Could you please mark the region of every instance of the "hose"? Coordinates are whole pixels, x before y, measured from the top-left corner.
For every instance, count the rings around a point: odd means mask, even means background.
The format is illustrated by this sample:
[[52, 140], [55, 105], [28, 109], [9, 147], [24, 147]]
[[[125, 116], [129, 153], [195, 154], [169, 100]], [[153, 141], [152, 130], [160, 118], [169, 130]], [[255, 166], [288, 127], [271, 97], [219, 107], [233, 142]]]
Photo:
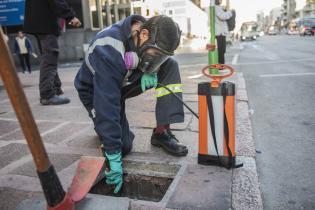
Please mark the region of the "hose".
[[[198, 120], [199, 118], [198, 114], [191, 109], [191, 107], [190, 107], [178, 96], [171, 90], [163, 84], [161, 83], [157, 83], [159, 86], [167, 90], [178, 100], [194, 115]], [[140, 85], [139, 85], [137, 86], [136, 86], [132, 88], [124, 95], [123, 99], [127, 98], [132, 92], [140, 87]]]

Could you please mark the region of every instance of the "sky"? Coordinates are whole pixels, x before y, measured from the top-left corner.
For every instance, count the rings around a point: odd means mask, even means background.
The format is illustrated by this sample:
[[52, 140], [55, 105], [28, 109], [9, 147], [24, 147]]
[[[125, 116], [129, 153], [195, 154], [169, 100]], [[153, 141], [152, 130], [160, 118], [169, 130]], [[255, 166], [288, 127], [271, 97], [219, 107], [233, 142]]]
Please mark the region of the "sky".
[[[260, 12], [261, 11], [263, 11], [265, 15], [269, 15], [270, 11], [274, 8], [281, 7], [283, 3], [283, 0], [230, 0], [231, 8], [235, 9], [236, 11], [236, 29], [240, 28], [240, 27], [243, 22], [256, 20], [256, 14]], [[295, 9], [300, 10], [305, 4], [305, 0], [296, 0], [297, 8]], [[205, 4], [210, 4], [208, 3], [212, 0], [200, 0]], [[225, 0], [223, 0], [223, 4], [225, 4]]]
[[[231, 8], [235, 9], [236, 11], [236, 29], [239, 29], [242, 23], [248, 21], [255, 21], [256, 19], [256, 15], [261, 11], [263, 11], [265, 15], [269, 15], [270, 11], [274, 8], [281, 7], [283, 3], [283, 0], [230, 0]], [[299, 10], [305, 5], [305, 0], [295, 0], [297, 5], [296, 9]], [[150, 1], [150, 5], [154, 5], [162, 3], [160, 2], [162, 1], [151, 0]], [[201, 0], [203, 6], [204, 5], [209, 5], [209, 4], [211, 0]], [[223, 0], [224, 5], [226, 0]]]
[[[265, 15], [269, 15], [269, 12], [274, 8], [281, 7], [282, 3], [283, 5], [283, 0], [230, 0], [231, 8], [234, 8], [236, 11], [236, 16], [237, 26], [235, 27], [239, 28], [242, 22], [256, 20], [256, 14], [260, 12], [258, 11], [263, 11]], [[296, 0], [297, 8], [297, 10], [301, 9], [305, 4], [305, 0]]]

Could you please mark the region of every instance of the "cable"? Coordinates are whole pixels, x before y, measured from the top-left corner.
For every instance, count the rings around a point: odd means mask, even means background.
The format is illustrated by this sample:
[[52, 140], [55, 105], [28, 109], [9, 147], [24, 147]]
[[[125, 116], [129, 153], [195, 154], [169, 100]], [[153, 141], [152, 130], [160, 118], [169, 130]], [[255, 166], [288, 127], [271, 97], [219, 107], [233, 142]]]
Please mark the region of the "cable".
[[[184, 101], [171, 90], [167, 87], [161, 83], [158, 83], [159, 86], [167, 90], [186, 107], [198, 120], [199, 118], [198, 114], [191, 109]], [[124, 95], [123, 99], [126, 99], [134, 90], [138, 89], [140, 85], [139, 85], [137, 86], [136, 86], [132, 88]]]
[[157, 84], [159, 85], [167, 90], [181, 102], [182, 102], [185, 107], [198, 119], [199, 119], [198, 113], [197, 115], [184, 101], [171, 90], [167, 87], [164, 85], [160, 83]]

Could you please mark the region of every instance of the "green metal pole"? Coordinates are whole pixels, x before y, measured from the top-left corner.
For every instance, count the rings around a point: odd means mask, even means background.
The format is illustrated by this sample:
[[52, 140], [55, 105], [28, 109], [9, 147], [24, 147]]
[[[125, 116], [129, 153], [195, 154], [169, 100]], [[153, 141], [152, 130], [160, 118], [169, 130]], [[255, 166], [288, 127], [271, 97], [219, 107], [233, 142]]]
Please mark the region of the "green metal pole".
[[[215, 45], [216, 41], [215, 40], [215, 0], [210, 0], [210, 36], [211, 34], [210, 43], [211, 45]], [[209, 65], [214, 64], [218, 64], [218, 53], [217, 48], [213, 51], [209, 51], [208, 54], [208, 61]], [[209, 73], [212, 74], [219, 74], [219, 70], [217, 69], [209, 69]]]

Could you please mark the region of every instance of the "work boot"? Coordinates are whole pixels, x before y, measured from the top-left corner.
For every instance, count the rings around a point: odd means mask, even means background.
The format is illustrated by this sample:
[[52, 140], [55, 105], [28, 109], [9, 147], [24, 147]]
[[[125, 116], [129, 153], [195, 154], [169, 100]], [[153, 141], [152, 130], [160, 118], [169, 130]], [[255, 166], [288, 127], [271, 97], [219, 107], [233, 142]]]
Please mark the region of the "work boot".
[[70, 99], [66, 97], [62, 96], [54, 95], [54, 96], [48, 99], [40, 99], [40, 103], [43, 105], [59, 105], [66, 104], [70, 103]]
[[59, 96], [64, 94], [63, 90], [60, 88], [58, 88], [54, 91], [57, 93], [55, 94]]
[[188, 152], [188, 150], [186, 146], [180, 143], [179, 142], [176, 138], [174, 134], [173, 135], [171, 131], [168, 127], [168, 129], [165, 129], [163, 133], [159, 134], [153, 132], [152, 136], [151, 137], [151, 144], [158, 147], [161, 147], [168, 153], [175, 156], [186, 156]]

